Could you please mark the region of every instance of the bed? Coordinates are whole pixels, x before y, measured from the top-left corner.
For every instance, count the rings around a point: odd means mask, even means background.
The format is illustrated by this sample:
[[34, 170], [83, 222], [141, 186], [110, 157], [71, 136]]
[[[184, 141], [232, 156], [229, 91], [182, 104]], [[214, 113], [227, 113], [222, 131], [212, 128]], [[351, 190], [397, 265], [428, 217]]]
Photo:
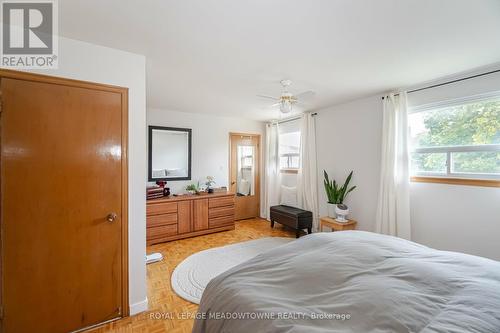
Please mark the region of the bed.
[[460, 253], [440, 251], [398, 238], [361, 231], [344, 231], [332, 233], [316, 233], [271, 250], [235, 267], [211, 280], [203, 294], [193, 330], [194, 333], [253, 332], [464, 332], [500, 333], [500, 262]]

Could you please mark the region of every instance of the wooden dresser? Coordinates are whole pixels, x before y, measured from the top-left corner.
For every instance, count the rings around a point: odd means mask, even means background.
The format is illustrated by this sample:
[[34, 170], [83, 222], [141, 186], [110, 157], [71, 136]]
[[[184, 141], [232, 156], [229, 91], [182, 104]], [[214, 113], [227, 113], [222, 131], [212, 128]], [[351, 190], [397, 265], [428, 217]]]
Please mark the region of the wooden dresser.
[[234, 193], [223, 192], [223, 193], [188, 195], [150, 200], [147, 201], [147, 243], [148, 245], [216, 232], [230, 230], [234, 229]]

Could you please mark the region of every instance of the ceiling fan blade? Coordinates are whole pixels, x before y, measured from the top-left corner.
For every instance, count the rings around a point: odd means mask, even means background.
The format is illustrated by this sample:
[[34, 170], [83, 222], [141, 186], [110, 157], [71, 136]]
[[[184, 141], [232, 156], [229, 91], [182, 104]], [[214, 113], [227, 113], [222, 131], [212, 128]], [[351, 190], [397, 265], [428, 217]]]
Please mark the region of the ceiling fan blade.
[[306, 99], [314, 96], [315, 94], [315, 92], [313, 91], [306, 91], [293, 96], [296, 99]]
[[271, 99], [275, 101], [279, 100], [280, 99], [275, 97], [264, 95], [257, 95], [257, 97], [269, 99]]
[[281, 105], [280, 101], [279, 103], [274, 103], [276, 104], [271, 105], [271, 107], [276, 107]]

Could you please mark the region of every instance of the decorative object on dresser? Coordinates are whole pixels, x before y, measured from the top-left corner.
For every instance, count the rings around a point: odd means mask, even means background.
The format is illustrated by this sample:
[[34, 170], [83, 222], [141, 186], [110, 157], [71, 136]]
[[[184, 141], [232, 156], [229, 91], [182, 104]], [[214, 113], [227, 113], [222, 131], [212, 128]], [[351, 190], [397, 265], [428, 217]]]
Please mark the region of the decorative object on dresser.
[[201, 193], [198, 195], [185, 195], [151, 200], [147, 201], [147, 243], [148, 245], [185, 238], [234, 229], [234, 193], [221, 192], [210, 194]]
[[164, 190], [164, 196], [168, 196], [166, 197], [170, 196], [171, 192], [170, 193], [170, 189], [169, 187], [165, 187]]
[[330, 217], [321, 217], [320, 220], [320, 229], [319, 227], [320, 232], [323, 231], [323, 226], [329, 227], [333, 231], [355, 230], [356, 229], [357, 221], [353, 220], [347, 220], [347, 222], [338, 222], [337, 220]]
[[162, 198], [164, 195], [164, 188], [157, 185], [153, 185], [155, 186], [151, 186], [147, 187], [147, 200]]
[[185, 190], [190, 194], [199, 194], [199, 181], [198, 184], [190, 184], [186, 186]]
[[168, 183], [164, 180], [158, 180], [157, 182], [156, 180], [156, 185], [160, 186], [161, 187], [166, 187], [164, 186]]
[[327, 172], [324, 169], [324, 186], [326, 193], [328, 201], [327, 205], [328, 211], [328, 216], [334, 218], [336, 217], [336, 206], [343, 203], [348, 194], [356, 188], [356, 186], [352, 186], [352, 187], [348, 189], [349, 184], [353, 175], [353, 171], [350, 172], [343, 185], [339, 186], [335, 180], [330, 180]]
[[272, 206], [270, 209], [270, 213], [271, 227], [274, 227], [275, 222], [285, 225], [292, 228], [296, 230], [296, 238], [299, 238], [301, 229], [307, 229], [308, 234], [311, 234], [313, 215], [312, 217], [312, 212], [290, 206], [282, 205], [277, 206]]
[[209, 193], [214, 193], [213, 185], [217, 184], [216, 183], [214, 179], [215, 178], [211, 176], [207, 176], [206, 179], [206, 184], [205, 182], [206, 188], [206, 192]]

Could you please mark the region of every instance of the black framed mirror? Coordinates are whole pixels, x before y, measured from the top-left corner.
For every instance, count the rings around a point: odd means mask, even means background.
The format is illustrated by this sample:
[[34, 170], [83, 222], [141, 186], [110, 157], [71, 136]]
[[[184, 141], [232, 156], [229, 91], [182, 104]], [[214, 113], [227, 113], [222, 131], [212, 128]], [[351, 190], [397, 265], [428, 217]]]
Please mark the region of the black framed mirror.
[[155, 126], [148, 126], [148, 133], [149, 142], [148, 151], [148, 177], [149, 181], [153, 181], [164, 180], [168, 181], [183, 180], [191, 180], [191, 159], [192, 129]]

